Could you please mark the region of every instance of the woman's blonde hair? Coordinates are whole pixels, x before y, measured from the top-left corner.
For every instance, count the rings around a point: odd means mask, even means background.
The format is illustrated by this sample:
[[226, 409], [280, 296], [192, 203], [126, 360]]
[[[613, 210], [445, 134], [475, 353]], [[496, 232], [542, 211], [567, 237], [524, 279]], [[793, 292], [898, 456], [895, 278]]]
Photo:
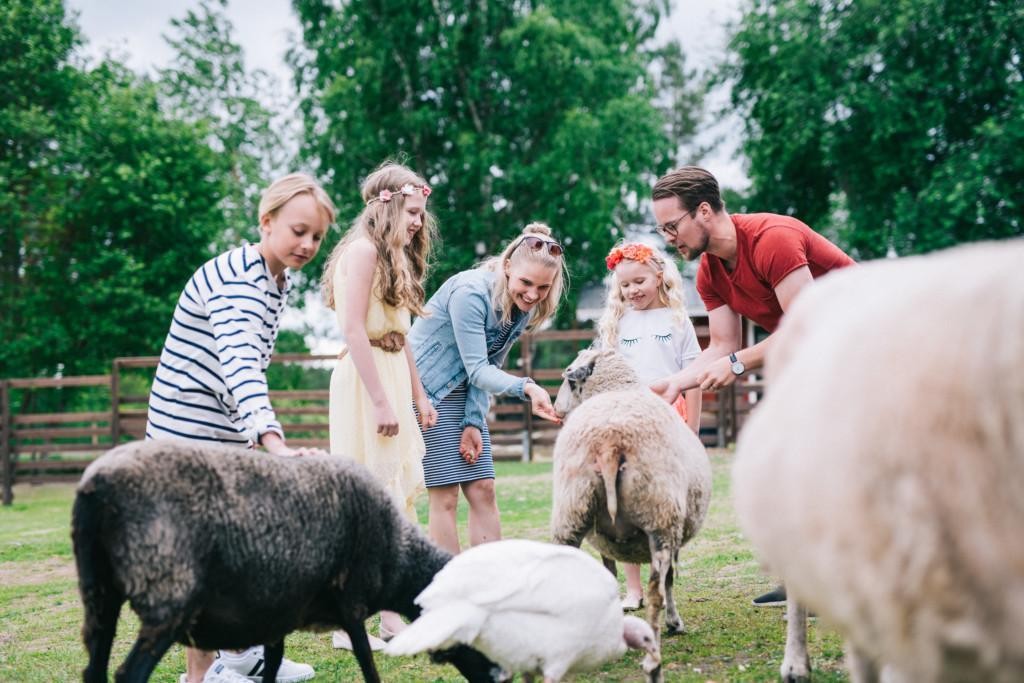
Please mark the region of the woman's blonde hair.
[[[404, 165], [392, 162], [385, 162], [367, 177], [361, 185], [361, 195], [365, 206], [341, 241], [335, 246], [327, 260], [321, 282], [321, 289], [326, 305], [335, 308], [333, 277], [341, 255], [352, 241], [364, 236], [375, 245], [379, 260], [380, 288], [378, 294], [385, 303], [394, 307], [406, 307], [416, 316], [424, 315], [425, 294], [422, 282], [426, 276], [431, 245], [436, 236], [436, 220], [428, 210], [424, 211], [422, 228], [416, 232], [411, 241], [403, 246], [405, 236], [401, 228], [405, 197], [401, 190], [404, 185], [412, 185], [421, 192], [426, 185], [426, 180]], [[392, 194], [388, 201], [378, 201], [383, 189]]]
[[[650, 254], [642, 263], [661, 275], [661, 284], [658, 290], [659, 301], [672, 311], [674, 323], [682, 325], [687, 316], [682, 277], [674, 261], [659, 250], [647, 247], [643, 253], [649, 250]], [[628, 306], [619, 286], [618, 278], [613, 268], [607, 289], [606, 305], [597, 325], [598, 332], [597, 339], [602, 348], [618, 349], [618, 325]], [[626, 244], [620, 242], [612, 251], [621, 253]], [[623, 260], [635, 260], [627, 256], [619, 259], [616, 265]]]
[[556, 313], [568, 277], [563, 255], [553, 256], [546, 247], [537, 249], [519, 248], [525, 238], [532, 235], [548, 242], [553, 242], [551, 227], [543, 223], [534, 222], [527, 225], [519, 236], [508, 244], [500, 255], [490, 257], [481, 264], [479, 268], [492, 270], [496, 275], [492, 293], [492, 301], [496, 311], [500, 312], [502, 324], [510, 321], [515, 309], [515, 303], [508, 286], [508, 277], [505, 273], [506, 261], [512, 267], [522, 263], [534, 263], [555, 269], [555, 276], [547, 295], [531, 312], [531, 319], [527, 329], [537, 328]]
[[265, 218], [271, 218], [289, 201], [297, 195], [308, 193], [314, 198], [327, 219], [327, 225], [334, 223], [337, 211], [335, 205], [320, 185], [309, 175], [302, 173], [292, 173], [278, 179], [262, 192], [258, 208], [258, 216], [261, 226]]

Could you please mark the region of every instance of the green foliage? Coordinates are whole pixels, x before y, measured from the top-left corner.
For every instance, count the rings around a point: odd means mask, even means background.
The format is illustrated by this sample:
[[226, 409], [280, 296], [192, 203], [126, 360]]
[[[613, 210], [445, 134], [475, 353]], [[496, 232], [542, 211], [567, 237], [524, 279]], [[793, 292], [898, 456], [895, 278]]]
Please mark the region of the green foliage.
[[0, 268], [3, 314], [0, 318], [0, 377], [107, 372], [114, 356], [155, 354], [160, 350], [177, 296], [193, 271], [213, 254], [211, 247], [223, 229], [222, 200], [231, 169], [228, 159], [210, 148], [208, 125], [171, 118], [162, 111], [156, 86], [109, 60], [88, 71], [70, 64], [78, 35], [59, 2], [14, 1], [3, 4], [0, 121], [5, 143], [0, 148]]
[[[431, 290], [440, 280], [497, 251], [533, 219], [548, 222], [567, 247], [574, 292], [603, 275], [602, 257], [625, 226], [638, 218], [636, 198], [647, 196], [652, 178], [670, 165], [674, 148], [693, 132], [694, 122], [682, 54], [676, 43], [654, 50], [651, 40], [666, 8], [664, 3], [624, 0], [602, 3], [561, 0], [534, 3], [440, 0], [430, 3], [332, 3], [321, 0], [294, 0], [303, 30], [303, 46], [290, 56], [300, 82], [306, 130], [304, 153], [327, 182], [344, 224], [362, 208], [357, 189], [362, 178], [385, 158], [402, 158], [435, 187], [430, 206], [440, 219], [443, 248], [438, 250]], [[570, 300], [563, 319], [570, 319], [575, 302]]]
[[732, 97], [747, 119], [747, 143], [756, 208], [795, 214], [823, 232], [832, 230], [861, 258], [882, 256], [891, 245], [901, 253], [923, 252], [967, 241], [1024, 234], [1024, 160], [1015, 152], [1024, 134], [1024, 7], [1021, 3], [941, 0], [838, 2], [834, 0], [784, 0], [770, 3], [751, 3], [732, 41], [734, 60], [722, 73], [735, 81]]
[[160, 348], [178, 292], [194, 269], [211, 255], [209, 246], [220, 228], [220, 161], [204, 143], [200, 131], [185, 123], [166, 119], [159, 111], [153, 87], [114, 64], [104, 64], [92, 72], [75, 74], [81, 85], [72, 92], [69, 116], [60, 118], [48, 143], [57, 150], [48, 160], [57, 176], [52, 181], [53, 194], [30, 209], [35, 228], [23, 236], [22, 252], [12, 255], [19, 261], [8, 325], [25, 333], [0, 352], [0, 375], [28, 375], [62, 368], [69, 374], [106, 370], [112, 355], [152, 355]]

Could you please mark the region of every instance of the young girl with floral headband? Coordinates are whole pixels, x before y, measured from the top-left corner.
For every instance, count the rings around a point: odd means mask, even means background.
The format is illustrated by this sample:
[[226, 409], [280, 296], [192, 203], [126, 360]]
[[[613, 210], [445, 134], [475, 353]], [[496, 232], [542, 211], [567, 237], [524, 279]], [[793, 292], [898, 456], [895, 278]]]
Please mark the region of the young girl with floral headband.
[[[650, 383], [681, 370], [700, 354], [700, 349], [694, 328], [686, 312], [682, 279], [673, 261], [646, 245], [634, 242], [617, 245], [607, 254], [606, 265], [613, 275], [609, 285], [606, 306], [598, 324], [598, 343], [605, 348], [614, 348], [623, 354], [643, 382]], [[701, 393], [698, 387], [682, 393], [674, 405], [682, 418], [698, 434], [701, 408]], [[626, 594], [622, 604], [625, 609], [638, 609], [644, 604], [639, 565], [625, 564]]]
[[[432, 191], [423, 178], [401, 164], [386, 163], [368, 176], [362, 186], [363, 210], [328, 259], [321, 285], [327, 305], [335, 309], [345, 343], [330, 381], [329, 420], [331, 453], [353, 458], [367, 467], [387, 489], [408, 518], [416, 523], [415, 498], [425, 489], [421, 461], [426, 450], [420, 428], [429, 429], [436, 420], [436, 413], [426, 396], [405, 337], [410, 328], [412, 314], [424, 314], [424, 290], [422, 285], [435, 224], [425, 205]], [[380, 631], [385, 639], [405, 627], [398, 614], [382, 610]], [[333, 639], [335, 648], [352, 648], [348, 634], [338, 630]], [[371, 646], [379, 650], [384, 644], [370, 636]], [[419, 426], [413, 407], [414, 401], [419, 412]]]

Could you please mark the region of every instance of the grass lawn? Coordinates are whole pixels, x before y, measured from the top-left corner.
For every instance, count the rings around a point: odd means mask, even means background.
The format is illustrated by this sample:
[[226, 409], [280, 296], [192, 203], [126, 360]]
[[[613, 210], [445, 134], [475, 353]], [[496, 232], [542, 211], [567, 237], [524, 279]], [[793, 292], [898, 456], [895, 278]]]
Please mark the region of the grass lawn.
[[[749, 600], [772, 587], [771, 577], [764, 576], [737, 526], [729, 494], [730, 451], [712, 451], [714, 495], [706, 524], [697, 539], [681, 551], [675, 598], [689, 633], [663, 640], [666, 681], [777, 681], [785, 637], [781, 609], [754, 609]], [[0, 682], [78, 681], [87, 659], [80, 638], [81, 616], [69, 532], [73, 485], [16, 486], [14, 506], [0, 508]], [[547, 541], [551, 490], [550, 463], [498, 463], [497, 484], [505, 536]], [[295, 633], [287, 639], [286, 656], [313, 665], [320, 681], [351, 681], [362, 680], [352, 653], [332, 650], [328, 634]], [[842, 668], [841, 640], [835, 633], [812, 622], [808, 636], [816, 682], [847, 680]], [[431, 665], [426, 657], [393, 658], [377, 653], [377, 664], [385, 681], [438, 681], [461, 680], [454, 668]], [[576, 677], [577, 681], [642, 681], [639, 654], [632, 653], [598, 671]], [[126, 605], [114, 647], [111, 671], [121, 664], [131, 645], [139, 623]], [[184, 669], [183, 649], [177, 645], [162, 659], [151, 680], [172, 683]], [[426, 521], [425, 496], [420, 509], [420, 519]], [[461, 526], [465, 528], [465, 503], [460, 510]]]

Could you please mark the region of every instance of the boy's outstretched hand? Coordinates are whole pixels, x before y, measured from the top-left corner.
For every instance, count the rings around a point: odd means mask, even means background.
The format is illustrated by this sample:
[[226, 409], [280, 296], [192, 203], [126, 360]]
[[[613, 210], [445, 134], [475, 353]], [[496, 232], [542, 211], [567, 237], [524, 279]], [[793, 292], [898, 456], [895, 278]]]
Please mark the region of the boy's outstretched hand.
[[260, 443], [267, 452], [271, 454], [287, 457], [298, 457], [315, 455], [318, 456], [325, 456], [329, 454], [323, 449], [309, 447], [291, 448], [287, 446], [283, 438], [274, 432], [267, 432], [260, 436]]

